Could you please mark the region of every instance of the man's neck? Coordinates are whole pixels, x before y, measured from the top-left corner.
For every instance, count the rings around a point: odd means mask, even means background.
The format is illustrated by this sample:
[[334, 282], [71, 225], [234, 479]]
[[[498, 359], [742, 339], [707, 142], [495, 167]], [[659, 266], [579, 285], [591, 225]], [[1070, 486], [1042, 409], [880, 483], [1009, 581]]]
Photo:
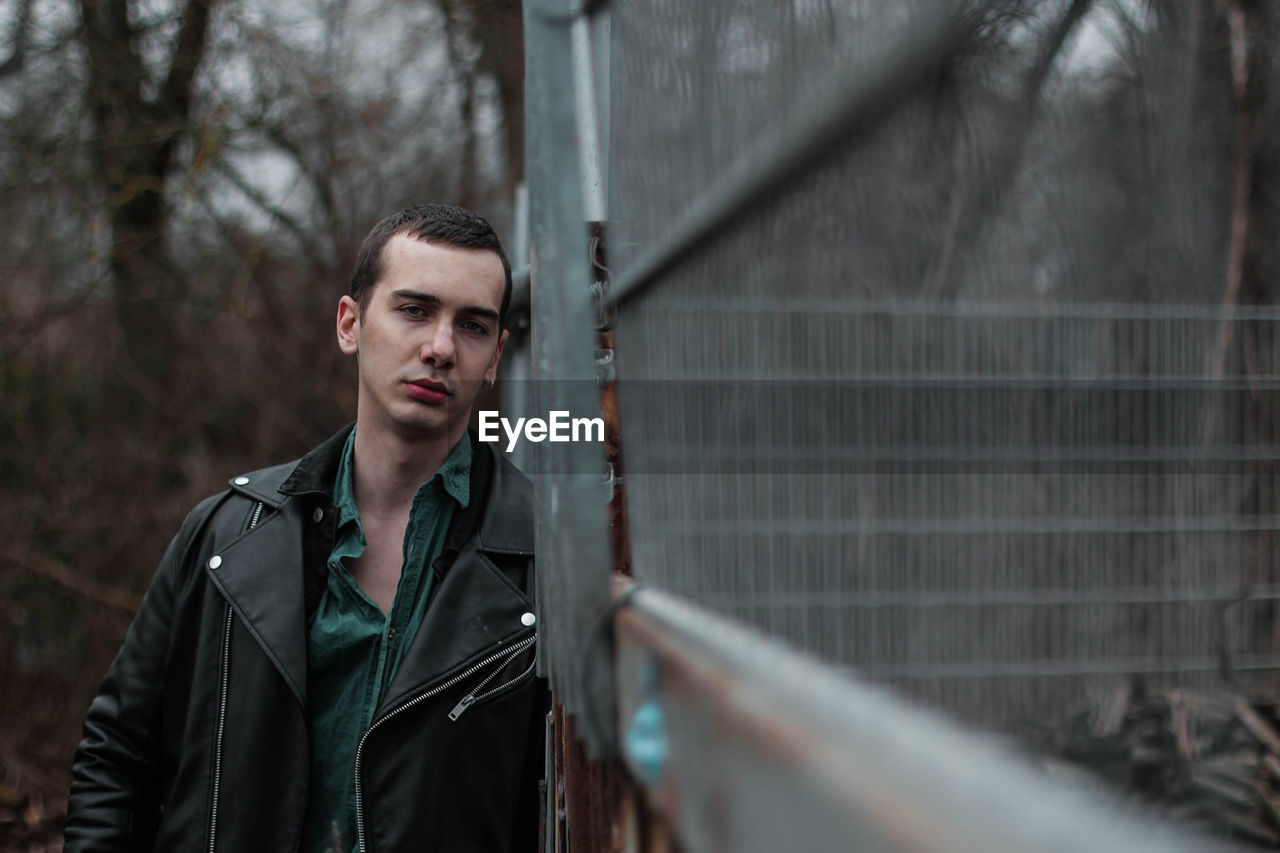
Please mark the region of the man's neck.
[[374, 516], [388, 518], [408, 512], [417, 489], [444, 464], [461, 435], [407, 440], [396, 434], [374, 429], [363, 429], [357, 424], [354, 446], [354, 472], [353, 481], [356, 503], [362, 517]]

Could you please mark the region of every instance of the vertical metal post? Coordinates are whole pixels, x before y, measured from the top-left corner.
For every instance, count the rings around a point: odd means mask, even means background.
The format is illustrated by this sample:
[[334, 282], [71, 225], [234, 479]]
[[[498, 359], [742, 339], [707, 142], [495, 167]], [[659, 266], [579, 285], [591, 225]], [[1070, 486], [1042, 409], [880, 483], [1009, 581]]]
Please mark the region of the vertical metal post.
[[[606, 633], [594, 629], [610, 598], [610, 570], [625, 552], [625, 526], [619, 512], [621, 487], [616, 475], [601, 483], [601, 473], [620, 471], [617, 407], [610, 374], [612, 341], [603, 311], [607, 274], [604, 252], [605, 183], [590, 19], [574, 14], [566, 0], [532, 0], [526, 4], [528, 145], [530, 192], [533, 374], [539, 410], [604, 411], [607, 423], [607, 457], [597, 449], [593, 459], [581, 451], [595, 445], [541, 445], [536, 469], [540, 618], [547, 641], [545, 665], [559, 700], [551, 716], [547, 829], [547, 851], [574, 853], [647, 849], [649, 818], [639, 796], [616, 765], [599, 760], [612, 731], [596, 731], [583, 723], [594, 719], [613, 729], [611, 661], [585, 646], [608, 640]], [[595, 661], [591, 680], [578, 668], [583, 660]]]
[[[587, 257], [571, 45], [572, 4], [566, 0], [535, 0], [525, 5], [528, 161], [531, 207], [531, 274], [535, 403], [539, 412], [567, 411], [575, 415], [598, 413], [594, 358], [594, 311]], [[601, 484], [604, 461], [599, 445], [570, 442], [538, 444], [535, 474], [541, 628], [545, 643], [544, 666], [561, 701], [575, 715], [584, 709], [576, 663], [594, 623], [609, 601], [607, 524]]]
[[578, 16], [571, 25], [572, 59], [577, 132], [581, 161], [584, 214], [588, 222], [604, 222], [607, 218], [605, 174], [601, 128], [598, 109], [599, 97], [595, 81], [592, 37], [593, 21], [588, 16]]
[[[531, 351], [532, 343], [527, 323], [521, 324], [522, 317], [509, 316], [508, 321], [511, 328], [511, 336], [504, 351], [501, 373], [501, 398], [504, 412], [515, 417], [533, 417], [531, 393]], [[510, 251], [513, 267], [513, 294], [509, 314], [517, 315], [523, 312], [515, 307], [518, 302], [528, 307], [529, 219], [529, 200], [527, 183], [521, 182], [515, 190], [513, 224]], [[526, 443], [519, 443], [508, 458], [523, 471], [532, 471], [531, 453]]]
[[600, 407], [605, 423], [606, 458], [608, 483], [611, 565], [615, 573], [630, 575], [630, 552], [626, 513], [620, 410], [619, 406], [613, 326], [613, 309], [609, 304], [610, 275], [607, 250], [608, 210], [607, 125], [602, 118], [608, 116], [607, 63], [608, 9], [589, 17], [583, 16], [574, 21], [571, 34], [579, 148], [581, 153], [583, 204], [587, 222], [588, 255], [596, 314], [596, 376], [600, 386]]

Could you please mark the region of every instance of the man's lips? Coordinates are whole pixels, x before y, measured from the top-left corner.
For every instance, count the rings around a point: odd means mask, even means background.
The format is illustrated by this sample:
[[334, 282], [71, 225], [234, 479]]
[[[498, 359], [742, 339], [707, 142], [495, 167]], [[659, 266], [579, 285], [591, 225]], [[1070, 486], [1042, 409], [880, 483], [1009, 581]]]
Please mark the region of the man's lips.
[[419, 401], [429, 403], [438, 403], [444, 401], [450, 394], [449, 390], [443, 383], [427, 380], [419, 380], [405, 383], [410, 396]]

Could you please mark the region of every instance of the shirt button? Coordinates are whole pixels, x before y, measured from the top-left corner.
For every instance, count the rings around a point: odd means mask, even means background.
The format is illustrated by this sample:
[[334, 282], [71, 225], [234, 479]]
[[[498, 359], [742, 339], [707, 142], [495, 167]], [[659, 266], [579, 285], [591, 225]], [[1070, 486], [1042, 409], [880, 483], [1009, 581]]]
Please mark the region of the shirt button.
[[247, 485], [251, 480], [246, 476], [240, 476], [233, 480], [234, 484], [241, 486]]
[[388, 640], [394, 640], [396, 633], [396, 628], [392, 627], [388, 629]]
[[220, 555], [214, 555], [209, 559], [208, 564], [209, 569], [217, 569], [221, 565], [222, 559]]
[[324, 517], [324, 512], [322, 508], [318, 507], [312, 512], [312, 518], [313, 522], [318, 523], [322, 522]]
[[520, 618], [521, 624], [526, 627], [533, 626], [536, 621], [536, 616], [531, 612], [525, 612]]

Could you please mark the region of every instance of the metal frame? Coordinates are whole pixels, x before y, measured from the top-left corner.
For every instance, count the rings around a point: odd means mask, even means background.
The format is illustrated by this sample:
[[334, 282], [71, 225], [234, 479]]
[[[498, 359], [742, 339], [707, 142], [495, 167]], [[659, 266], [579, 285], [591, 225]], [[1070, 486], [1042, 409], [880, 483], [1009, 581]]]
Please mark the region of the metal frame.
[[[559, 702], [548, 733], [547, 850], [670, 850], [681, 844], [690, 851], [975, 851], [1043, 853], [1183, 853], [1208, 846], [1113, 811], [1080, 792], [1053, 781], [994, 742], [961, 731], [947, 722], [701, 608], [656, 591], [636, 589], [615, 600], [613, 681], [618, 707], [615, 721], [626, 768], [654, 812], [608, 764], [588, 759], [608, 752], [607, 736], [581, 724], [600, 711], [599, 697], [582, 688], [581, 654], [604, 636], [610, 610], [608, 520], [598, 480], [584, 477], [575, 445], [541, 445], [536, 478], [543, 673], [549, 674]], [[531, 246], [532, 371], [541, 410], [599, 405], [574, 391], [593, 385], [597, 317], [592, 299], [587, 222], [603, 220], [607, 157], [596, 114], [609, 109], [586, 65], [592, 56], [591, 9], [573, 0], [525, 0]], [[613, 306], [635, 297], [734, 223], [742, 209], [781, 189], [891, 115], [906, 94], [948, 62], [969, 33], [954, 1], [939, 0], [938, 13], [921, 21], [911, 41], [868, 78], [863, 71], [838, 80], [826, 96], [784, 118], [615, 280], [607, 299]]]
[[644, 780], [651, 800], [676, 827], [689, 852], [775, 853], [779, 850], [834, 851], [864, 850], [1011, 853], [1170, 853], [1211, 849], [1210, 845], [1115, 812], [1083, 792], [1052, 780], [991, 740], [972, 735], [879, 689], [846, 677], [730, 621], [656, 590], [636, 590], [616, 622], [619, 651], [618, 688], [628, 747], [625, 758], [634, 777]]

